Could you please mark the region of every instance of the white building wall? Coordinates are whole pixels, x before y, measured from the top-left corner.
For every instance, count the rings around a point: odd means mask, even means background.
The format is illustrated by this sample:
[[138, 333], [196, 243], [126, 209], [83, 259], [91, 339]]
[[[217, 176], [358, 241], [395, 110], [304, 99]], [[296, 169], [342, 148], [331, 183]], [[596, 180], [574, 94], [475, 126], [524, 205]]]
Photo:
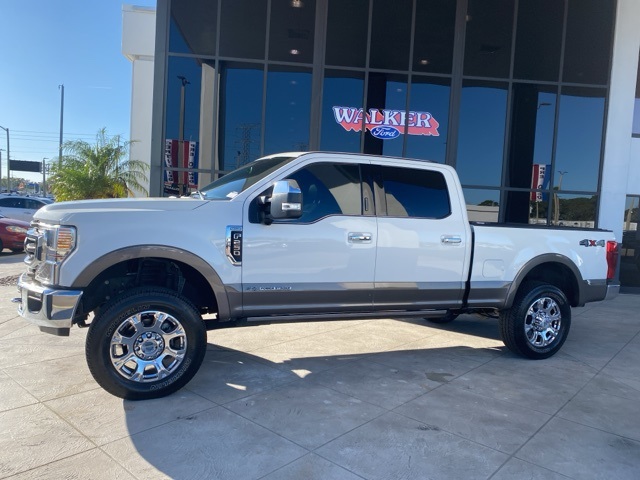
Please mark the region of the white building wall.
[[618, 0], [615, 30], [610, 95], [607, 117], [599, 217], [599, 227], [613, 230], [618, 240], [622, 240], [622, 231], [626, 194], [640, 193], [640, 186], [636, 181], [635, 185], [629, 180], [640, 175], [639, 153], [635, 145], [632, 150], [632, 125], [636, 82], [640, 44], [640, 30], [637, 25], [640, 18], [640, 0]]
[[[152, 116], [154, 73], [155, 31], [155, 9], [127, 5], [123, 5], [122, 53], [132, 62], [132, 87], [130, 133], [130, 139], [132, 143], [130, 149], [130, 159], [140, 160], [150, 165], [151, 161]], [[148, 191], [150, 186], [148, 182], [145, 186]]]

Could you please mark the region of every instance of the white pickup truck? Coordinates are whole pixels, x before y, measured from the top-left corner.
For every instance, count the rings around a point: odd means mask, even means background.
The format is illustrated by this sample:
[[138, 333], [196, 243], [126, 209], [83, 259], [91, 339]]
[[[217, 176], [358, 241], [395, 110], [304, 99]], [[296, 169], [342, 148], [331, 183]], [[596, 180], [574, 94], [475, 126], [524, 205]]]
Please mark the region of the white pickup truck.
[[477, 313], [498, 317], [500, 334], [508, 349], [532, 359], [545, 359], [560, 350], [570, 329], [571, 308], [616, 296], [620, 286], [615, 280], [618, 246], [611, 232], [603, 230], [469, 224], [460, 182], [453, 168], [435, 163], [405, 159], [321, 152], [280, 154], [262, 158], [218, 179], [198, 193], [197, 198], [100, 200], [56, 203], [42, 208], [35, 216], [25, 244], [27, 270], [19, 280], [19, 313], [48, 333], [68, 335], [73, 324], [84, 326], [93, 311], [86, 343], [87, 363], [96, 381], [111, 394], [128, 399], [146, 399], [168, 395], [185, 385], [199, 369], [207, 347], [205, 316], [219, 325], [268, 321], [331, 318], [419, 316], [446, 323], [462, 313]]

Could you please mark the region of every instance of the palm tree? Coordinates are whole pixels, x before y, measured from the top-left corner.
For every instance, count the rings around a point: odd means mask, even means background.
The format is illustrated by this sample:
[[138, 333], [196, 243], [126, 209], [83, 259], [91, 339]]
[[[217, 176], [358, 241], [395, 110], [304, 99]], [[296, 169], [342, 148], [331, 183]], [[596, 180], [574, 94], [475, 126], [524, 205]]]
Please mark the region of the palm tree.
[[126, 158], [131, 141], [122, 142], [119, 135], [108, 137], [105, 127], [97, 132], [95, 145], [82, 140], [73, 140], [65, 142], [63, 146], [64, 154], [60, 162], [52, 162], [51, 190], [58, 201], [105, 198], [119, 198], [133, 195], [137, 191], [147, 195], [147, 189], [142, 185], [148, 181], [147, 173], [150, 168], [145, 162]]

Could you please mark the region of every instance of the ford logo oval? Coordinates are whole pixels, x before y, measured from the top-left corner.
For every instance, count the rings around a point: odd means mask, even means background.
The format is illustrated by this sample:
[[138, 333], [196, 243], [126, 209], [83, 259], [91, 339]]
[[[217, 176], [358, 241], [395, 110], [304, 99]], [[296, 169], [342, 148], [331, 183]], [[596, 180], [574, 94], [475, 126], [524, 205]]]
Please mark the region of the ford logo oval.
[[371, 134], [376, 138], [383, 139], [383, 140], [396, 138], [400, 135], [400, 131], [394, 127], [386, 126], [378, 126], [371, 129]]

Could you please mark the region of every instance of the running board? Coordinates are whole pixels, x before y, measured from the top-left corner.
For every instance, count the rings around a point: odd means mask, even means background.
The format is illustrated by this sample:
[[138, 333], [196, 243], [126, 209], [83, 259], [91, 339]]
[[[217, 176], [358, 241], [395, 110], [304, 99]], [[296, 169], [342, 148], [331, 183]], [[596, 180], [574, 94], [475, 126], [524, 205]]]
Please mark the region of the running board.
[[428, 310], [412, 311], [395, 310], [391, 311], [366, 312], [350, 313], [335, 313], [315, 314], [293, 315], [277, 315], [249, 317], [244, 318], [248, 322], [284, 322], [289, 321], [293, 322], [298, 321], [321, 321], [341, 319], [341, 320], [352, 319], [368, 319], [391, 318], [416, 317], [431, 318], [444, 316], [448, 310]]

